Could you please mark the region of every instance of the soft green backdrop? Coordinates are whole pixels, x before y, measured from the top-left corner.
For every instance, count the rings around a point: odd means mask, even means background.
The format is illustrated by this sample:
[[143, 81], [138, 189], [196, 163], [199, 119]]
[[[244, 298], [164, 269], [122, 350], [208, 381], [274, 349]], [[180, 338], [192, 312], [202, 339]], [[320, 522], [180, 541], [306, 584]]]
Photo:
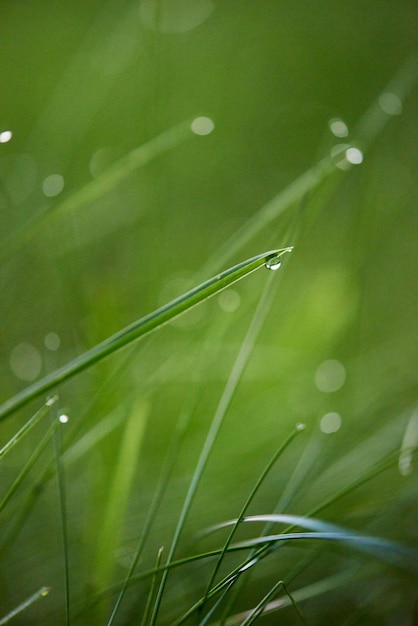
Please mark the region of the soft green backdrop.
[[[0, 144], [1, 308], [0, 312], [1, 402], [103, 339], [228, 265], [277, 246], [296, 245], [275, 277], [277, 293], [224, 424], [192, 508], [178, 554], [191, 554], [197, 530], [237, 515], [251, 487], [274, 450], [299, 421], [308, 424], [268, 477], [251, 512], [270, 513], [282, 497], [282, 511], [305, 514], [401, 445], [407, 425], [416, 430], [417, 312], [417, 101], [415, 52], [418, 15], [416, 4], [408, 0], [368, 0], [307, 2], [178, 0], [37, 2], [3, 0], [0, 7], [0, 133], [11, 129], [12, 139]], [[122, 577], [153, 494], [178, 420], [190, 420], [140, 568], [152, 567], [161, 544], [167, 548], [205, 435], [254, 310], [270, 274], [261, 269], [222, 297], [218, 296], [170, 325], [62, 386], [58, 406], [71, 417], [63, 432], [71, 598], [73, 623], [105, 623], [102, 612], [76, 614], [84, 595]], [[56, 479], [44, 478], [53, 458], [52, 444], [38, 461], [4, 511], [0, 583], [0, 618], [45, 584], [53, 590], [14, 623], [64, 623], [64, 566]], [[317, 516], [417, 547], [417, 472], [402, 476], [396, 465], [386, 472]], [[309, 623], [339, 623], [362, 610], [368, 624], [387, 624], [401, 609], [412, 616], [414, 581], [362, 559], [367, 582], [352, 583], [302, 605]], [[227, 259], [223, 246], [270, 200], [351, 136], [364, 153], [364, 163], [334, 173], [235, 249]], [[176, 144], [89, 201], [60, 206], [124, 155], [176, 125], [199, 116], [210, 116], [216, 129], [205, 137], [188, 132]], [[197, 598], [206, 577], [203, 565], [170, 579], [159, 622], [169, 624]], [[255, 574], [236, 611], [253, 607], [278, 577], [286, 577], [300, 557], [289, 549], [284, 557]], [[1, 464], [2, 494], [6, 491], [48, 426], [36, 428]], [[293, 585], [297, 588], [349, 567], [354, 557], [342, 550], [303, 572]], [[333, 392], [320, 391], [314, 381], [319, 365], [335, 359], [344, 365], [345, 382]], [[6, 442], [43, 402], [35, 402], [0, 424], [0, 445]], [[147, 585], [135, 588], [121, 610], [120, 623], [129, 623], [146, 599]], [[341, 415], [341, 428], [331, 435], [320, 432], [320, 418], [331, 411]], [[337, 117], [348, 125], [348, 137], [334, 137], [328, 124]], [[292, 611], [281, 618], [288, 624], [297, 619]], [[327, 613], [334, 602], [337, 617]], [[27, 225], [46, 212], [37, 225]], [[41, 479], [45, 489], [33, 490]]]

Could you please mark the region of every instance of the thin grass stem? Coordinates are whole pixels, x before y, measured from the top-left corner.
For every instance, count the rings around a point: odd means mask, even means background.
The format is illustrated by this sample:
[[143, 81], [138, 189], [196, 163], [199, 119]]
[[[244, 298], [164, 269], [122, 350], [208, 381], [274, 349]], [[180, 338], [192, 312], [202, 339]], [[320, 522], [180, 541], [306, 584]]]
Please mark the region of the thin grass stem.
[[46, 586], [42, 587], [14, 609], [2, 618], [0, 620], [0, 626], [7, 624], [13, 619], [31, 606], [36, 602], [41, 599], [47, 596], [51, 590], [51, 588]]
[[290, 434], [273, 455], [256, 482], [242, 508], [240, 514], [236, 520], [226, 540], [222, 553], [217, 561], [206, 589], [205, 596], [206, 596], [211, 588], [230, 544], [239, 526], [244, 519], [247, 510], [268, 474], [278, 459], [297, 435], [299, 433], [304, 429], [304, 425], [299, 424]]
[[[64, 466], [62, 462], [62, 438], [60, 429], [55, 429], [53, 439], [57, 481], [58, 490], [59, 508], [61, 527], [63, 554], [64, 575], [65, 597], [65, 616], [66, 626], [70, 626], [70, 584], [69, 561], [69, 545], [68, 541], [67, 510], [66, 485]], [[59, 420], [55, 419], [53, 423], [60, 424]]]
[[23, 437], [30, 432], [33, 427], [41, 420], [48, 411], [53, 404], [58, 400], [58, 396], [54, 396], [46, 401], [45, 405], [30, 418], [0, 450], [0, 459], [10, 452], [15, 445], [20, 442]]

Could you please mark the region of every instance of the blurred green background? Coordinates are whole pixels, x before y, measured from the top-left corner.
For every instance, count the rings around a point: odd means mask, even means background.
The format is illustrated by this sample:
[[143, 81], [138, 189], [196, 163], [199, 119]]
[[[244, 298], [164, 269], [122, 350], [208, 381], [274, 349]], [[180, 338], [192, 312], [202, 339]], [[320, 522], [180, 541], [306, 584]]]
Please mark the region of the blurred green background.
[[[235, 516], [272, 453], [300, 421], [307, 425], [276, 465], [251, 508], [252, 513], [270, 513], [280, 501], [281, 510], [303, 515], [364, 473], [388, 453], [400, 447], [407, 431], [412, 442], [416, 441], [417, 343], [416, 322], [418, 114], [416, 81], [417, 5], [409, 0], [318, 2], [176, 0], [39, 2], [3, 0], [0, 10], [1, 107], [0, 112], [1, 402], [136, 319], [229, 265], [274, 247], [296, 245], [274, 277], [276, 296], [228, 413], [189, 516], [177, 555], [195, 551], [194, 536], [203, 527]], [[102, 612], [85, 613], [84, 599], [113, 580], [121, 580], [148, 510], [178, 421], [187, 424], [177, 459], [138, 570], [152, 567], [160, 545], [168, 546], [205, 436], [256, 306], [271, 273], [261, 270], [144, 340], [110, 358], [58, 388], [60, 409], [71, 417], [63, 432], [72, 623], [105, 623]], [[43, 585], [52, 586], [51, 593], [14, 621], [21, 624], [64, 624], [64, 569], [58, 493], [51, 445], [41, 456], [2, 513], [0, 618]], [[316, 555], [292, 584], [296, 589], [354, 565], [362, 573], [341, 589], [317, 596], [302, 605], [309, 623], [413, 624], [416, 579], [343, 551]], [[325, 519], [417, 547], [417, 472], [398, 464], [317, 515]], [[364, 152], [362, 164], [337, 169], [265, 226], [234, 248], [227, 243], [269, 202], [340, 144], [351, 142]], [[174, 144], [89, 201], [70, 200], [125, 155], [169, 130], [202, 115], [214, 120], [214, 131], [203, 137], [181, 129]], [[158, 624], [170, 624], [200, 596], [208, 575], [204, 564], [170, 577]], [[305, 554], [289, 549], [259, 569], [235, 608], [236, 612], [253, 607], [278, 577], [287, 578]], [[2, 461], [2, 489], [5, 493], [49, 425], [45, 422]], [[116, 623], [138, 623], [149, 582], [131, 589]], [[38, 400], [0, 424], [2, 446], [42, 403]], [[122, 462], [125, 423], [139, 423], [136, 461]], [[298, 623], [292, 611], [260, 620], [261, 624]], [[105, 543], [108, 518], [111, 538], [105, 558], [97, 553]], [[393, 621], [402, 609], [405, 621]]]

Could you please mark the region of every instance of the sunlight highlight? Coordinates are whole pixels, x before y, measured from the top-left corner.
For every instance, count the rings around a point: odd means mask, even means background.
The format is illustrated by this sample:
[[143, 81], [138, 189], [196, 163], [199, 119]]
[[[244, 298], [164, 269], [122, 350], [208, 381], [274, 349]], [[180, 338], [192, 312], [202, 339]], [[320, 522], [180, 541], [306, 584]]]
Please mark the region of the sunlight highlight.
[[50, 332], [45, 336], [44, 340], [44, 344], [47, 349], [51, 351], [57, 351], [60, 346], [60, 337], [54, 332]]
[[336, 432], [340, 429], [342, 422], [341, 416], [336, 412], [331, 412], [326, 414], [321, 418], [320, 423], [320, 428], [323, 433], [327, 434], [331, 434]]
[[64, 179], [62, 175], [57, 174], [53, 174], [44, 179], [42, 187], [45, 196], [50, 197], [54, 197], [60, 194], [64, 187]]
[[344, 385], [346, 378], [346, 371], [342, 363], [334, 359], [333, 359], [322, 362], [317, 369], [315, 375], [315, 384], [318, 389], [323, 392], [328, 393], [334, 392], [340, 389]]
[[379, 104], [382, 110], [388, 115], [394, 116], [402, 114], [402, 103], [400, 99], [396, 94], [387, 92], [382, 94], [379, 98]]
[[340, 138], [347, 137], [349, 133], [348, 127], [342, 119], [335, 118], [328, 121], [329, 128], [333, 135]]
[[232, 289], [228, 289], [220, 293], [218, 298], [218, 302], [219, 306], [223, 311], [228, 312], [235, 312], [239, 307], [241, 303], [241, 298], [240, 294], [236, 291]]
[[42, 360], [39, 352], [33, 345], [26, 343], [20, 343], [12, 350], [9, 361], [10, 368], [15, 376], [20, 379], [28, 382], [36, 380], [41, 372], [42, 366]]
[[214, 122], [210, 118], [202, 116], [195, 118], [191, 124], [191, 128], [192, 132], [198, 135], [204, 136], [209, 134], [213, 131], [215, 127]]
[[351, 147], [346, 150], [345, 157], [348, 162], [348, 163], [353, 164], [355, 165], [360, 164], [363, 162], [363, 154], [361, 150], [357, 148], [353, 147]]
[[8, 130], [7, 130], [0, 133], [0, 143], [6, 143], [10, 141], [12, 137], [12, 131]]

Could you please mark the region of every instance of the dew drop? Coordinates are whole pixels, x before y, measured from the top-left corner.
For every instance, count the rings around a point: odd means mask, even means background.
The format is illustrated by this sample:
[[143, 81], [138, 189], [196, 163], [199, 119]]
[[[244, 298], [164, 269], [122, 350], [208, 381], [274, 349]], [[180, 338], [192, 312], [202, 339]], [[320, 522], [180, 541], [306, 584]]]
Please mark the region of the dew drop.
[[304, 423], [298, 423], [296, 426], [296, 430], [300, 432], [301, 431], [305, 430], [306, 426], [306, 424]]
[[265, 267], [270, 270], [275, 271], [280, 268], [281, 264], [281, 258], [277, 256], [278, 257], [273, 257], [267, 260], [265, 264]]
[[58, 418], [59, 421], [64, 424], [68, 422], [69, 421], [69, 417], [67, 415], [63, 414], [61, 414]]
[[293, 246], [292, 246], [285, 248], [281, 249], [275, 254], [268, 259], [267, 259], [265, 263], [265, 267], [270, 270], [274, 271], [280, 268], [282, 261], [282, 257], [285, 253], [290, 252], [293, 250]]

